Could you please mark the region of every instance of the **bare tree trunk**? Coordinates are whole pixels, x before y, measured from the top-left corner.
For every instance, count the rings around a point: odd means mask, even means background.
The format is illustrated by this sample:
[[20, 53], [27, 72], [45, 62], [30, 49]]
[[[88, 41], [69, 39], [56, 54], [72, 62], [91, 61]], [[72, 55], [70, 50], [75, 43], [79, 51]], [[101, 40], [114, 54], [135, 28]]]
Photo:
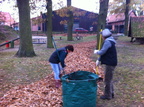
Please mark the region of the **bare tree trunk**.
[[128, 16], [129, 12], [129, 6], [130, 8], [129, 4], [130, 6], [130, 0], [126, 0], [126, 4], [125, 15], [125, 21], [124, 30], [124, 34], [127, 35], [128, 33], [128, 27], [129, 15]]
[[[68, 32], [67, 30], [68, 35], [67, 39], [68, 41], [72, 41], [73, 39], [72, 32], [73, 34], [72, 28], [73, 30], [73, 24], [74, 18], [73, 17], [73, 13], [69, 8], [68, 13]], [[67, 0], [67, 7], [70, 7], [71, 5], [71, 0]]]
[[47, 48], [53, 48], [52, 39], [52, 0], [47, 0], [47, 17], [48, 15], [47, 19], [48, 23], [47, 24]]
[[29, 0], [17, 0], [18, 7], [19, 11], [19, 19], [20, 35], [20, 44], [18, 52], [17, 51], [16, 56], [21, 57], [31, 57], [36, 56], [36, 55], [33, 49], [32, 38], [31, 29], [30, 14]]
[[[99, 33], [101, 29], [104, 29], [106, 25], [107, 12], [108, 12], [108, 4], [109, 4], [109, 0], [100, 0], [100, 10], [99, 10], [99, 15], [98, 15], [98, 24], [97, 24], [98, 26], [97, 26], [97, 45], [96, 48], [98, 49], [100, 47], [101, 48], [102, 41], [101, 41], [101, 44], [100, 44], [100, 34]], [[100, 45], [100, 46], [99, 46]]]

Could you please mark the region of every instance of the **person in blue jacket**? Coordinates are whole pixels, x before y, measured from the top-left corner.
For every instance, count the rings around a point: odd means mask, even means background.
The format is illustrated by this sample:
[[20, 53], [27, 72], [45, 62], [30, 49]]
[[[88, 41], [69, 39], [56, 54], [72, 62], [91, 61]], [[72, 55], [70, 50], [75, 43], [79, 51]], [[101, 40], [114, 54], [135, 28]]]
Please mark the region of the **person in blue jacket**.
[[68, 45], [64, 47], [58, 49], [53, 52], [49, 59], [50, 64], [54, 73], [54, 76], [56, 88], [57, 88], [61, 85], [60, 78], [61, 70], [64, 70], [64, 68], [66, 65], [65, 66], [65, 61], [64, 61], [66, 57], [68, 54], [69, 53], [74, 51], [74, 47], [72, 45]]
[[94, 54], [96, 54], [100, 56], [96, 61], [96, 66], [98, 66], [100, 62], [105, 65], [104, 80], [105, 86], [104, 95], [103, 95], [99, 98], [105, 100], [105, 99], [109, 100], [113, 98], [114, 98], [114, 94], [113, 79], [113, 75], [115, 68], [117, 65], [117, 53], [115, 45], [116, 43], [115, 39], [112, 36], [112, 34], [109, 29], [105, 29], [101, 32], [102, 36], [102, 37], [104, 41], [101, 49], [99, 50], [94, 50]]

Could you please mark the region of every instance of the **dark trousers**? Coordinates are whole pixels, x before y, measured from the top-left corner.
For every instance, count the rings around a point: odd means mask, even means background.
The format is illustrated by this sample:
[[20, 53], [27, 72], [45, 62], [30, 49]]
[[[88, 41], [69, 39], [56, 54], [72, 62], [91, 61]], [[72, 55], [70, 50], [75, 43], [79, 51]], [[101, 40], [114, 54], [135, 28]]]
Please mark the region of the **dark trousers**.
[[106, 65], [105, 68], [105, 77], [104, 81], [105, 85], [104, 96], [106, 96], [106, 97], [111, 99], [112, 98], [112, 94], [114, 94], [113, 80], [113, 74], [115, 67], [116, 66], [110, 66]]

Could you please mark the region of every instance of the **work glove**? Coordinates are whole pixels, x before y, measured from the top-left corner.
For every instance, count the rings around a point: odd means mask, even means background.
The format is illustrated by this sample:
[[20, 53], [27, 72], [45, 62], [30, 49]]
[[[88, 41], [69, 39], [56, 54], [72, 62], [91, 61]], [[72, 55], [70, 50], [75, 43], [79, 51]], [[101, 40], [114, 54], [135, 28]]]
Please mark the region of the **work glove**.
[[63, 67], [62, 70], [62, 74], [65, 75], [65, 71]]
[[94, 54], [98, 54], [96, 53], [100, 50], [94, 50]]
[[61, 68], [61, 71], [59, 75], [60, 79], [64, 74], [65, 76], [65, 73], [64, 68]]
[[96, 60], [96, 66], [99, 66], [100, 62], [99, 60]]

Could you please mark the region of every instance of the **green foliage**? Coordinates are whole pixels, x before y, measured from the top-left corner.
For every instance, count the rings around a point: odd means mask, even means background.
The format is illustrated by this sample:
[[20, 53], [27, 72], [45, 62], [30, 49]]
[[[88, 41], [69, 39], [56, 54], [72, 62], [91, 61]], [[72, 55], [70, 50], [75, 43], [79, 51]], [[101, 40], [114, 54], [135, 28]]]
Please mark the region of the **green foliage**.
[[6, 36], [2, 33], [0, 31], [0, 41], [3, 40], [7, 39], [6, 38]]
[[0, 25], [0, 43], [6, 41], [11, 40], [17, 38], [18, 34], [18, 32], [17, 32], [10, 27], [5, 25]]
[[[126, 2], [125, 0], [112, 0], [114, 1], [110, 3], [109, 6], [109, 10], [110, 14], [117, 13], [124, 13], [125, 12]], [[131, 3], [128, 5], [131, 7], [129, 8], [138, 12], [138, 14], [142, 11], [144, 10], [143, 6], [144, 8], [143, 4], [144, 6], [144, 0], [130, 0]]]
[[131, 33], [132, 37], [144, 37], [143, 33], [144, 34], [143, 28], [144, 30], [144, 23], [143, 25], [144, 21], [144, 17], [134, 17], [132, 18], [131, 19], [131, 29], [132, 33], [131, 31], [132, 35]]

